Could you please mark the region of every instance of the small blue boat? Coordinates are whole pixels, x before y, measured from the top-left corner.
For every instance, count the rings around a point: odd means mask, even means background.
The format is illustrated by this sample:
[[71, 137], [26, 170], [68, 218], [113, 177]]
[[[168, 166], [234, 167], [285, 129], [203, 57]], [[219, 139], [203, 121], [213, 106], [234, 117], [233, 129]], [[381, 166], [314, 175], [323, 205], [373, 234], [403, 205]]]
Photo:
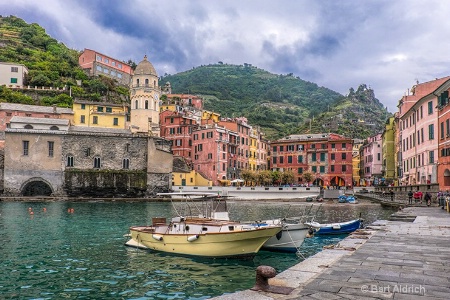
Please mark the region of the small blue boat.
[[356, 197], [351, 195], [348, 196], [342, 195], [338, 197], [338, 202], [341, 203], [347, 203], [356, 204], [359, 202], [356, 199]]
[[314, 230], [314, 234], [317, 235], [341, 234], [343, 234], [350, 233], [362, 227], [362, 220], [360, 219], [357, 219], [346, 222], [337, 223], [321, 224], [317, 222], [314, 222], [304, 223], [309, 226]]

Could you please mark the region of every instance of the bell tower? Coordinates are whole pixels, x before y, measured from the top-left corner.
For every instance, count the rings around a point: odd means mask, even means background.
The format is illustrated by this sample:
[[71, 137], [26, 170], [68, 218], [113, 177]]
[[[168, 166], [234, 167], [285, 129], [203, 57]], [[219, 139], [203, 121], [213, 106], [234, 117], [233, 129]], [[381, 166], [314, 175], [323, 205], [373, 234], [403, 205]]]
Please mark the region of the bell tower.
[[152, 136], [160, 136], [159, 118], [161, 89], [158, 85], [158, 76], [154, 67], [148, 60], [146, 54], [143, 60], [137, 65], [131, 80], [130, 93], [130, 128], [132, 132], [147, 133]]

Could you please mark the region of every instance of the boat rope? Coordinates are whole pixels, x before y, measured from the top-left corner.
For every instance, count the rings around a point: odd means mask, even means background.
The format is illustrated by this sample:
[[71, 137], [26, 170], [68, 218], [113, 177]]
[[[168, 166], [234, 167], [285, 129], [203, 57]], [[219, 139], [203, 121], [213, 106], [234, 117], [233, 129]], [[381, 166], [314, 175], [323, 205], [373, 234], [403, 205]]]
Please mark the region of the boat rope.
[[[291, 235], [289, 230], [287, 229], [289, 228], [285, 228], [288, 230], [284, 231], [288, 234], [289, 238], [296, 249], [296, 253], [297, 257], [301, 257], [304, 261], [306, 258], [301, 252], [300, 249], [301, 248], [296, 246], [294, 241]], [[285, 226], [287, 225], [283, 225], [283, 227]]]

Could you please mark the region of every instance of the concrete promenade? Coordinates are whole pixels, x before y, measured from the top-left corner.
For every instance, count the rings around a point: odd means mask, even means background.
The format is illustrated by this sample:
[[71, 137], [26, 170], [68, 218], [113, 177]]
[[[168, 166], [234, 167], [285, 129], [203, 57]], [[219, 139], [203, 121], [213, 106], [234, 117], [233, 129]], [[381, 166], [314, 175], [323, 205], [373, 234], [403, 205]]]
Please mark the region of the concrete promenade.
[[382, 220], [354, 233], [333, 247], [324, 250], [270, 279], [269, 284], [273, 286], [294, 288], [288, 295], [249, 290], [221, 296], [213, 299], [227, 300], [236, 299], [245, 300], [304, 299], [450, 299], [450, 214], [438, 207], [409, 207], [396, 214], [395, 221]]

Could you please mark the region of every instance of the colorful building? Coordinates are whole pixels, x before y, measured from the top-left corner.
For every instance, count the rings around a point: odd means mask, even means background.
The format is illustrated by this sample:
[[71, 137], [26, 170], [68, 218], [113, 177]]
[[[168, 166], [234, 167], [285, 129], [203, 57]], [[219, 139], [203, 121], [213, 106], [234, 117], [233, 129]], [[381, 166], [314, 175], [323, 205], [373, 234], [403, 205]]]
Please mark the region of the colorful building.
[[190, 164], [192, 163], [192, 133], [195, 129], [199, 127], [195, 119], [193, 119], [181, 113], [174, 111], [166, 110], [160, 113], [160, 125], [161, 135], [167, 140], [172, 141], [172, 150], [174, 155], [182, 157]]
[[127, 121], [128, 105], [124, 104], [84, 101], [74, 101], [73, 106], [73, 125], [77, 126], [96, 127], [111, 128], [124, 129], [128, 129]]
[[413, 87], [408, 95], [403, 96], [399, 103], [399, 133], [401, 144], [401, 162], [402, 172], [400, 182], [401, 185], [411, 185], [433, 183], [437, 183], [437, 165], [439, 136], [438, 135], [438, 112], [436, 108], [438, 104], [438, 100], [434, 92], [444, 83], [450, 79], [450, 76], [428, 82], [417, 84]]
[[450, 191], [450, 106], [449, 104], [450, 80], [447, 80], [434, 91], [433, 93], [437, 99], [438, 129], [437, 137], [438, 143], [438, 156], [436, 164], [437, 166], [437, 180], [440, 190], [445, 191]]
[[361, 165], [360, 167], [362, 171], [361, 173], [360, 186], [375, 186], [379, 185], [382, 181], [383, 176], [382, 171], [382, 143], [381, 134], [377, 134], [366, 139], [363, 145], [360, 149]]
[[133, 73], [131, 66], [124, 62], [106, 55], [93, 50], [88, 49], [84, 49], [84, 50], [79, 57], [79, 66], [90, 76], [98, 76], [100, 75], [115, 79], [122, 85], [129, 85], [131, 81], [131, 77]]
[[215, 124], [213, 125], [203, 126], [193, 131], [192, 136], [193, 159], [192, 160], [193, 169], [206, 178], [212, 181], [214, 185], [218, 185], [223, 181], [228, 181], [227, 174], [229, 151], [228, 153], [229, 143], [228, 130]]
[[353, 186], [359, 186], [360, 184], [360, 178], [361, 170], [360, 172], [361, 161], [360, 152], [360, 148], [363, 144], [363, 140], [357, 139], [353, 139], [352, 154], [352, 162], [353, 170], [352, 168], [353, 176]]
[[328, 134], [316, 134], [294, 135], [289, 136], [283, 139], [271, 142], [271, 167], [273, 171], [277, 170], [282, 171], [288, 170], [294, 172], [297, 184], [309, 184], [303, 178], [303, 173], [307, 171], [313, 174], [313, 179], [312, 184], [318, 186], [353, 187], [352, 170], [352, 139], [339, 135], [330, 133]]
[[387, 119], [385, 124], [385, 128], [381, 136], [382, 140], [382, 165], [381, 169], [382, 175], [382, 184], [387, 185], [394, 185], [396, 169], [395, 160], [395, 141], [394, 137], [395, 131], [395, 117], [391, 117]]

